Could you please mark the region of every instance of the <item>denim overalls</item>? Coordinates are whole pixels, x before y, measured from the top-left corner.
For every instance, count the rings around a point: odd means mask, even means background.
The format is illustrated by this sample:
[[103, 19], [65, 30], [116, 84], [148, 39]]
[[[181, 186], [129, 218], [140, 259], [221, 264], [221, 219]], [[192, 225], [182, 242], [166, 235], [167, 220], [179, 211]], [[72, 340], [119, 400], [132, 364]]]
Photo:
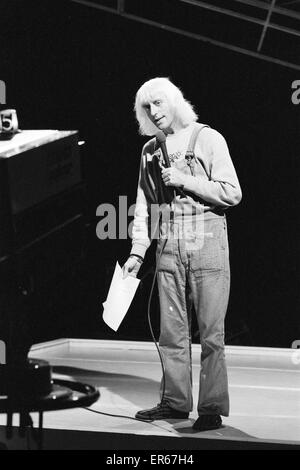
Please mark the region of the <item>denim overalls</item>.
[[[158, 284], [161, 314], [159, 343], [165, 366], [165, 399], [173, 409], [190, 412], [193, 406], [191, 354], [191, 318], [192, 304], [194, 307], [200, 332], [201, 352], [201, 364], [198, 405], [198, 414], [219, 414], [227, 417], [229, 413], [229, 402], [227, 373], [224, 352], [224, 321], [228, 303], [230, 284], [230, 273], [226, 218], [223, 212], [219, 210], [203, 212], [199, 201], [199, 210], [185, 211], [189, 204], [178, 201], [179, 210], [173, 205], [170, 217], [160, 224], [159, 236], [157, 248], [158, 276]], [[203, 128], [198, 124], [195, 128], [190, 140], [185, 160], [173, 163], [179, 170], [195, 175], [203, 175], [204, 170], [194, 154], [195, 142], [198, 134]], [[163, 387], [161, 383], [161, 394]]]

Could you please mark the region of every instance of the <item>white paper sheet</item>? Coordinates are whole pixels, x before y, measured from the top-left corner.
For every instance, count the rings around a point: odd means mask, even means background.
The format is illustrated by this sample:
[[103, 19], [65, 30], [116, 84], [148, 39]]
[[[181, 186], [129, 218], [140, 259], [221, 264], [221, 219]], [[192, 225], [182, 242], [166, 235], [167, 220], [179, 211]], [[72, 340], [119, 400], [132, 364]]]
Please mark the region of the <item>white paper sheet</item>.
[[104, 308], [103, 315], [103, 319], [106, 324], [115, 331], [117, 331], [129, 308], [135, 294], [137, 288], [140, 282], [140, 280], [131, 276], [124, 279], [122, 269], [117, 261], [116, 264], [113, 276], [106, 301], [102, 303]]

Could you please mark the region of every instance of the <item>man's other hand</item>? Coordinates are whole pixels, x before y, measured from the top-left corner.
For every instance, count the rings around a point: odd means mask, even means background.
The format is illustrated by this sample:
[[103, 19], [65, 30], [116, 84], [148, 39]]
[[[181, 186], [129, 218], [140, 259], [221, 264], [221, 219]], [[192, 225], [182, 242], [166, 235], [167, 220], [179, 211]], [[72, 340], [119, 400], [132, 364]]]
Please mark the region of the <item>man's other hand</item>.
[[122, 269], [123, 271], [123, 279], [124, 279], [128, 276], [136, 277], [139, 270], [141, 266], [142, 262], [141, 260], [133, 255], [131, 255], [127, 260]]

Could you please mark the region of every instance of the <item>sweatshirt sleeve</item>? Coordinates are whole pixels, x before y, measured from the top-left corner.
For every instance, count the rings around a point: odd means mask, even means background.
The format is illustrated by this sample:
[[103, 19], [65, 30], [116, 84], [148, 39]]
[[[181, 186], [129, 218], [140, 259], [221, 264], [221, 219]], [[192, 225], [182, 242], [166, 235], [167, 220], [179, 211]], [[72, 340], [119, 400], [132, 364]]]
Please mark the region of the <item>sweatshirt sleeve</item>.
[[146, 172], [147, 158], [147, 153], [144, 146], [141, 158], [139, 177], [137, 191], [136, 203], [134, 213], [134, 218], [132, 228], [132, 248], [130, 254], [136, 254], [144, 258], [145, 254], [151, 243], [150, 228], [149, 230], [150, 222], [150, 213], [151, 201], [153, 197], [153, 188], [148, 180]]
[[242, 193], [235, 169], [232, 162], [227, 144], [224, 138], [220, 133], [213, 129], [207, 128], [200, 133], [196, 146], [202, 155], [207, 172], [211, 176], [209, 180], [199, 176], [186, 175], [186, 180], [184, 186], [184, 190], [192, 192], [207, 202], [217, 206], [221, 206], [225, 208], [236, 205], [241, 201]]

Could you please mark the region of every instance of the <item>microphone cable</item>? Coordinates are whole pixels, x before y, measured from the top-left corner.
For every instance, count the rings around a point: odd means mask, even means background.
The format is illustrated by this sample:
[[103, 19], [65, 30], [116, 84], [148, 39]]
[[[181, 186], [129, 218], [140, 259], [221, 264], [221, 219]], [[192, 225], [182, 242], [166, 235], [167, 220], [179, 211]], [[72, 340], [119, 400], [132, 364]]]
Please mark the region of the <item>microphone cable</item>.
[[147, 311], [147, 315], [148, 323], [151, 335], [159, 356], [162, 372], [162, 382], [161, 403], [162, 403], [164, 399], [165, 393], [165, 366], [163, 358], [160, 349], [159, 345], [156, 340], [155, 335], [153, 331], [151, 320], [151, 304], [155, 282], [157, 278], [158, 269], [159, 265], [159, 261], [160, 259], [168, 239], [169, 238], [166, 238], [163, 245], [157, 258], [155, 271], [153, 277], [152, 283], [148, 300]]
[[[162, 372], [162, 379], [161, 398], [160, 403], [164, 402], [166, 383], [165, 364], [162, 355], [161, 351], [154, 334], [152, 325], [151, 320], [151, 304], [155, 282], [157, 278], [159, 263], [160, 259], [165, 247], [168, 240], [168, 236], [167, 235], [156, 260], [156, 265], [149, 296], [148, 300], [147, 311], [147, 315], [148, 323], [151, 335], [159, 356]], [[174, 214], [173, 202], [171, 200], [171, 207], [170, 218], [173, 224]], [[159, 228], [160, 226], [161, 219], [162, 215], [162, 211], [160, 214], [158, 224]], [[176, 204], [176, 189], [174, 189], [174, 196], [173, 200], [174, 200]], [[162, 313], [160, 311], [160, 316]]]

